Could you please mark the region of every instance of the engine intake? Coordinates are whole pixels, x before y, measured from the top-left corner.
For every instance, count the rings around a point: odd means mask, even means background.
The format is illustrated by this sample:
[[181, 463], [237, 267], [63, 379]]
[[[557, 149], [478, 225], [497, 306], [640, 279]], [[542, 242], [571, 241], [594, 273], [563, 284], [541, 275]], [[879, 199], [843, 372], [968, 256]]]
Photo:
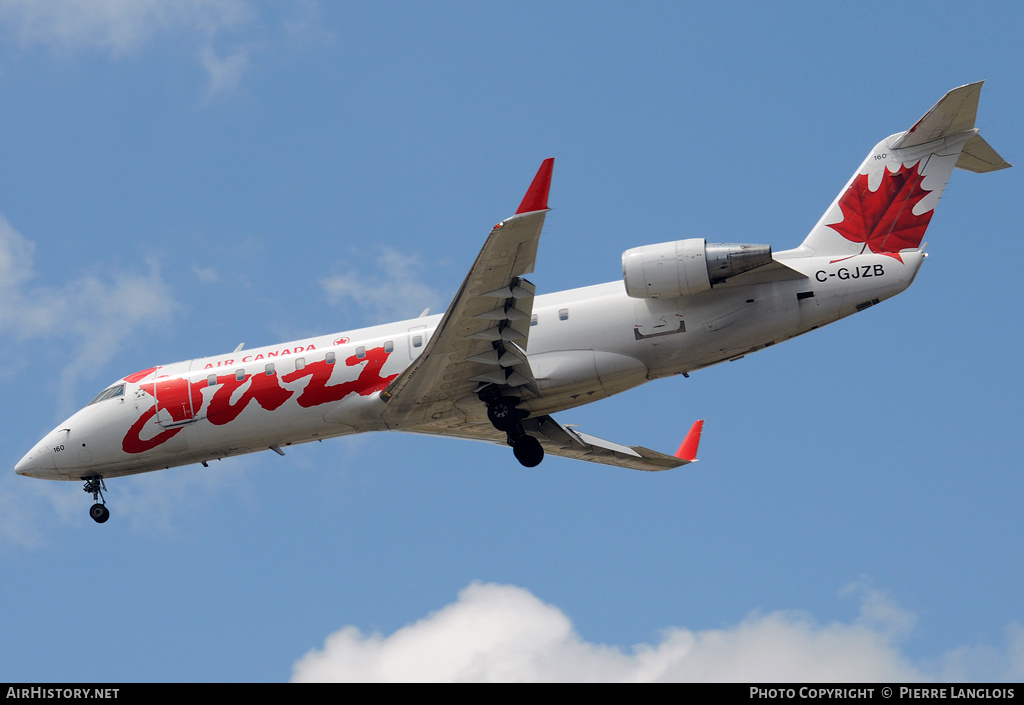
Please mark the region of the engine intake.
[[713, 286], [739, 274], [767, 265], [773, 261], [770, 245], [738, 244], [708, 244], [702, 237], [633, 248], [622, 254], [623, 277], [629, 297], [656, 299], [682, 297], [710, 290]]

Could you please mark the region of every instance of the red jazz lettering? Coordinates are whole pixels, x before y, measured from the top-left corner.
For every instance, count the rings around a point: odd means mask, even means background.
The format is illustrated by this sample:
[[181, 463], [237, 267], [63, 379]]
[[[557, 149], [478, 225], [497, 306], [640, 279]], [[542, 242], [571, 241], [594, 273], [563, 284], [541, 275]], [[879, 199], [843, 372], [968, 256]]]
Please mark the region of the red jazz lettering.
[[[276, 373], [269, 375], [263, 374], [247, 375], [240, 381], [232, 374], [218, 376], [217, 381], [219, 386], [210, 401], [207, 412], [207, 417], [212, 424], [223, 425], [235, 420], [251, 401], [255, 400], [266, 411], [274, 411], [292, 396], [293, 392], [281, 387]], [[248, 381], [248, 386], [233, 404], [231, 398]]]
[[334, 365], [330, 364], [325, 360], [312, 363], [283, 377], [284, 382], [291, 382], [306, 376], [311, 378], [296, 401], [302, 407], [307, 408], [341, 400], [349, 394], [354, 392], [364, 396], [381, 391], [395, 378], [397, 374], [384, 378], [380, 377], [380, 372], [390, 353], [385, 352], [383, 346], [366, 351], [365, 357], [361, 358], [354, 355], [346, 359], [345, 364], [350, 367], [366, 363], [355, 380], [333, 385], [328, 385]]
[[147, 440], [141, 438], [142, 428], [157, 414], [157, 407], [154, 405], [140, 416], [138, 420], [132, 425], [122, 442], [122, 449], [127, 453], [137, 454], [153, 449], [169, 440], [182, 430], [182, 427], [166, 430]]
[[[266, 411], [274, 411], [295, 395], [295, 391], [283, 387], [281, 383], [289, 383], [308, 378], [295, 400], [298, 405], [307, 408], [338, 401], [353, 393], [365, 396], [381, 391], [397, 377], [397, 373], [383, 378], [380, 373], [390, 354], [381, 347], [366, 350], [364, 357], [351, 356], [344, 361], [348, 367], [364, 365], [355, 379], [335, 384], [328, 384], [335, 366], [326, 360], [316, 361], [279, 378], [277, 374], [247, 374], [240, 380], [233, 374], [217, 375], [217, 390], [210, 396], [205, 416], [214, 425], [224, 425], [234, 421], [253, 400]], [[142, 438], [143, 430], [159, 411], [165, 411], [173, 422], [185, 423], [193, 418], [202, 418], [200, 411], [204, 401], [202, 392], [208, 385], [206, 378], [190, 383], [184, 378], [162, 378], [150, 383], [139, 385], [141, 389], [156, 398], [156, 404], [141, 414], [122, 440], [122, 449], [128, 453], [142, 453], [167, 442], [181, 431], [183, 427], [166, 429], [147, 439]]]

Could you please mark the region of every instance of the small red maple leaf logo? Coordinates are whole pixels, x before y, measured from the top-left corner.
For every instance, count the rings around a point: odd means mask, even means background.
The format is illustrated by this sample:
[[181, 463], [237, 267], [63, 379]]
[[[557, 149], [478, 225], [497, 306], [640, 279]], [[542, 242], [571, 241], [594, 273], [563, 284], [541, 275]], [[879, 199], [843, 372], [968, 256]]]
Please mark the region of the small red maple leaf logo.
[[890, 256], [902, 262], [899, 252], [904, 249], [919, 247], [934, 210], [918, 215], [913, 214], [914, 206], [931, 191], [921, 189], [920, 161], [913, 167], [902, 166], [892, 173], [885, 167], [879, 188], [873, 192], [868, 188], [868, 174], [858, 174], [838, 202], [845, 219], [829, 226], [852, 243], [864, 243], [863, 252], [869, 248], [872, 253]]

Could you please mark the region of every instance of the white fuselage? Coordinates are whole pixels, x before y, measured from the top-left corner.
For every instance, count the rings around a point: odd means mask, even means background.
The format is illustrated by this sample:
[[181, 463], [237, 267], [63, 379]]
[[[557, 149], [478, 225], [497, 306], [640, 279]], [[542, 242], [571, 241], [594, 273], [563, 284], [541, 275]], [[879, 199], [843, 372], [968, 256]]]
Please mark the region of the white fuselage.
[[[389, 426], [381, 417], [386, 404], [378, 394], [421, 353], [442, 316], [436, 315], [266, 347], [170, 364], [120, 380], [124, 390], [83, 408], [42, 439], [17, 465], [18, 474], [60, 480], [127, 475], [349, 434], [379, 430], [416, 431], [416, 427]], [[744, 285], [742, 276], [700, 294], [671, 299], [629, 298], [619, 281], [535, 297], [527, 353], [542, 396], [524, 401], [521, 407], [533, 415], [548, 414], [594, 401], [658, 378], [688, 372], [736, 358], [820, 327], [903, 291], [911, 284], [925, 256], [923, 252], [905, 252], [899, 257], [867, 253], [843, 258], [806, 256], [794, 251], [775, 254], [775, 259], [806, 276]], [[468, 420], [487, 423], [484, 404], [471, 395], [458, 404]]]

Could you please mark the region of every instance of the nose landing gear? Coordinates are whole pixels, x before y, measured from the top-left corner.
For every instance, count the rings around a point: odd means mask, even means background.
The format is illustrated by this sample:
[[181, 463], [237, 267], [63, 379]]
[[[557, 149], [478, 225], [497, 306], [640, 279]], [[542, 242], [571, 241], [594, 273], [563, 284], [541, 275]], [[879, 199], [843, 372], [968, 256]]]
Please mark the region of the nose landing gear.
[[101, 476], [93, 476], [86, 479], [84, 491], [93, 495], [94, 502], [89, 511], [91, 518], [98, 523], [105, 523], [109, 518], [109, 511], [106, 507], [102, 491], [106, 489]]

